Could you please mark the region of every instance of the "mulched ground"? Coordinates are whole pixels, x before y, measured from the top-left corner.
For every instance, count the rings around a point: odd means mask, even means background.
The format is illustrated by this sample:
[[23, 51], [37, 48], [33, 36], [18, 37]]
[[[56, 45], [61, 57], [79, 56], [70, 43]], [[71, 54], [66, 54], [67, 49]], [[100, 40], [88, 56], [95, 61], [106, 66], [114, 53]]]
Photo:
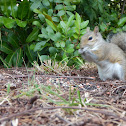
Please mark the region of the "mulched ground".
[[[38, 125], [47, 126], [65, 126], [63, 125], [70, 126], [126, 126], [126, 82], [119, 81], [115, 80], [112, 81], [108, 80], [104, 82], [98, 78], [97, 69], [94, 67], [86, 67], [88, 68], [83, 68], [79, 70], [73, 70], [65, 71], [59, 75], [54, 72], [50, 73], [46, 72], [41, 72], [37, 71], [33, 68], [25, 69], [27, 68], [17, 68], [5, 69], [1, 68], [0, 71], [0, 125], [3, 126], [40, 126]], [[52, 100], [58, 102], [62, 100], [52, 93], [47, 92], [46, 87], [44, 91], [38, 89], [34, 91], [34, 90], [38, 85], [42, 85], [51, 88], [55, 92], [59, 92], [59, 95], [67, 101], [69, 101], [70, 92], [75, 92], [72, 97], [78, 98], [77, 91], [80, 91], [80, 95], [82, 100], [83, 106], [81, 104], [76, 106], [72, 106], [62, 103], [60, 105], [50, 101]]]

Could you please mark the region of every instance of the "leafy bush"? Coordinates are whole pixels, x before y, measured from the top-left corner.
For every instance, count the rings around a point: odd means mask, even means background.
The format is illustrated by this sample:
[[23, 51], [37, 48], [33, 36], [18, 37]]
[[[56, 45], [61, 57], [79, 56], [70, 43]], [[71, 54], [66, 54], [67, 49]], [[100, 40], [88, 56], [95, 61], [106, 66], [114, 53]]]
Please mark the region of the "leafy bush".
[[82, 15], [83, 19], [88, 19], [90, 22], [90, 24], [89, 24], [92, 29], [97, 25], [99, 25], [100, 28], [103, 33], [104, 36], [107, 32], [107, 34], [111, 31], [115, 32], [120, 31], [126, 31], [126, 9], [125, 2], [124, 0], [118, 1], [120, 0], [104, 0], [106, 1], [101, 0], [95, 1], [97, 0], [82, 0], [79, 2], [81, 3], [77, 5], [77, 9], [78, 13]]
[[[31, 44], [30, 49], [31, 49], [35, 52], [38, 52], [40, 56], [42, 61], [50, 58], [55, 61], [64, 61], [68, 63], [68, 65], [78, 65], [78, 60], [77, 55], [78, 57], [78, 53], [77, 49], [79, 48], [79, 41], [81, 36], [85, 33], [85, 29], [87, 26], [89, 22], [88, 20], [86, 21], [82, 21], [80, 16], [78, 13], [74, 14], [73, 11], [75, 11], [76, 7], [77, 6], [73, 5], [68, 1], [54, 0], [54, 2], [50, 1], [43, 2], [43, 7], [38, 9], [35, 8], [33, 11], [38, 15], [38, 19], [40, 19], [40, 20], [35, 22], [37, 26], [39, 24], [41, 28], [41, 34], [38, 35], [38, 42], [36, 43]], [[33, 5], [37, 3], [34, 0]], [[42, 21], [45, 24], [40, 25]], [[41, 6], [41, 2], [39, 5]]]
[[7, 62], [9, 66], [21, 66], [23, 61], [22, 58], [23, 57], [27, 63], [27, 61], [33, 62], [32, 61], [37, 59], [38, 53], [40, 56], [42, 61], [48, 59], [52, 58], [50, 59], [57, 61], [63, 61], [68, 62], [68, 65], [78, 64], [78, 58], [76, 58], [78, 55], [79, 42], [81, 35], [85, 34], [85, 29], [90, 21], [82, 21], [80, 16], [78, 13], [74, 14], [75, 8], [76, 10], [76, 5], [72, 5], [71, 2], [67, 1], [55, 0], [31, 0], [29, 1], [25, 0], [18, 3], [18, 6], [16, 0], [6, 1], [2, 0], [0, 3], [1, 6], [2, 16], [0, 16], [0, 20], [2, 36], [1, 40], [2, 42], [0, 48], [0, 50], [5, 53], [4, 54], [5, 60], [1, 58], [5, 65]]
[[[34, 56], [29, 47], [30, 39], [31, 35], [30, 33], [32, 29], [31, 25], [33, 18], [33, 13], [30, 9], [30, 2], [29, 2], [25, 0], [21, 2], [18, 3], [16, 0], [1, 0], [0, 3], [0, 9], [1, 13], [0, 20], [1, 41], [0, 50], [2, 52], [2, 56], [0, 58], [6, 67], [7, 66], [21, 66], [23, 61], [22, 57], [24, 57], [25, 60], [28, 59], [28, 61], [32, 62], [34, 60]], [[34, 28], [34, 30], [32, 31], [36, 32], [36, 37], [32, 36], [31, 40], [35, 40], [37, 36], [37, 34], [39, 30]]]

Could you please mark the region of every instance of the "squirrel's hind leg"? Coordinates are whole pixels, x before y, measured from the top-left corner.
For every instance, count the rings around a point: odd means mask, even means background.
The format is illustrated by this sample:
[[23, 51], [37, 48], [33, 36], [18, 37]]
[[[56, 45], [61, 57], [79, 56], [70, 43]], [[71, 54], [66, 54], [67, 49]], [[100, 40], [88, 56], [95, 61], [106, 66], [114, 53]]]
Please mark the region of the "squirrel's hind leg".
[[98, 68], [98, 72], [100, 79], [104, 81], [108, 79], [112, 79], [113, 81], [113, 79], [124, 80], [125, 77], [124, 78], [124, 74], [125, 76], [123, 68], [122, 67], [119, 63], [111, 63], [109, 62], [108, 64], [108, 61], [104, 61], [104, 67], [97, 66]]

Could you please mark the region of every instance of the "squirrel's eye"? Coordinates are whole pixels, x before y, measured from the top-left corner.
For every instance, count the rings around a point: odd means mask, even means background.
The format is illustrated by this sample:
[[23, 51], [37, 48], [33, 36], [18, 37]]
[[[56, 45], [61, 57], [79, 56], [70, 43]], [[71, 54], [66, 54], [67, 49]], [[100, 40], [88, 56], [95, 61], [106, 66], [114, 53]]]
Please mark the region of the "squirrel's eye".
[[93, 37], [89, 37], [88, 40], [92, 40]]

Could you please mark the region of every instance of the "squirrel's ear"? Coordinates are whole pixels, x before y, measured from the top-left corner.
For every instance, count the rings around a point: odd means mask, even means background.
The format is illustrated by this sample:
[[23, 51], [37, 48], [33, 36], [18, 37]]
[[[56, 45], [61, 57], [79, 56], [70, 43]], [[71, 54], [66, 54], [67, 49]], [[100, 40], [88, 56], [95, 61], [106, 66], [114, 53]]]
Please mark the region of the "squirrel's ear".
[[95, 35], [96, 34], [100, 31], [99, 30], [98, 26], [95, 26], [94, 31]]
[[89, 32], [90, 31], [90, 27], [87, 27], [86, 31]]

